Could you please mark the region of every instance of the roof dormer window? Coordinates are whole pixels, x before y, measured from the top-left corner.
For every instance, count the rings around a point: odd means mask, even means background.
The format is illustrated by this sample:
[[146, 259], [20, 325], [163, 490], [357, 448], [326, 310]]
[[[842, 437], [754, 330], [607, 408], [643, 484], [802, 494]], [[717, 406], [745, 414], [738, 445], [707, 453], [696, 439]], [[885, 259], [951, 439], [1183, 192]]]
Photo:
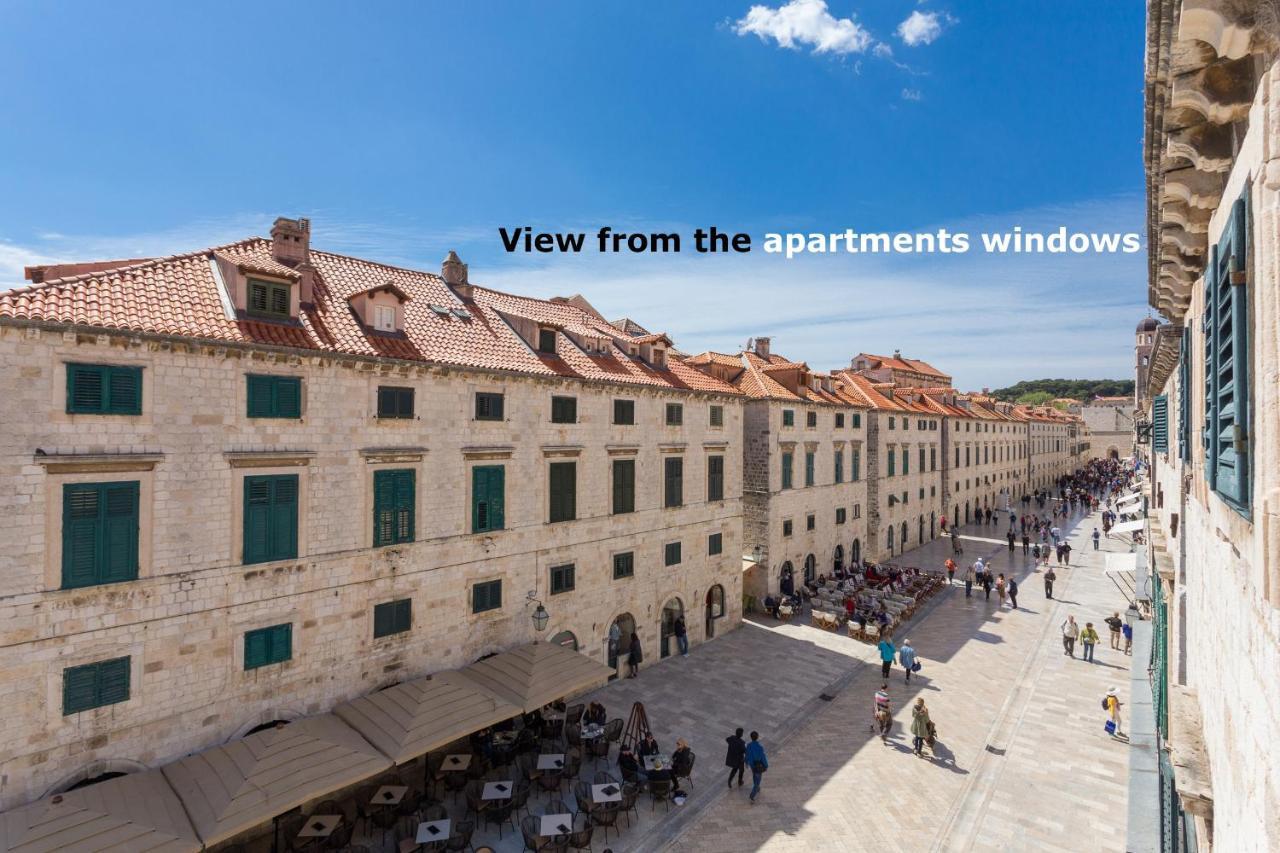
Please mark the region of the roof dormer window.
[[374, 328], [380, 331], [388, 332], [392, 332], [396, 331], [396, 311], [394, 307], [383, 305], [375, 306], [374, 323]]
[[274, 282], [257, 279], [247, 279], [247, 307], [249, 313], [275, 319], [287, 319], [291, 317], [291, 285], [280, 282]]
[[551, 354], [555, 354], [557, 350], [556, 341], [556, 330], [548, 328], [540, 328], [538, 339], [538, 351], [544, 353]]

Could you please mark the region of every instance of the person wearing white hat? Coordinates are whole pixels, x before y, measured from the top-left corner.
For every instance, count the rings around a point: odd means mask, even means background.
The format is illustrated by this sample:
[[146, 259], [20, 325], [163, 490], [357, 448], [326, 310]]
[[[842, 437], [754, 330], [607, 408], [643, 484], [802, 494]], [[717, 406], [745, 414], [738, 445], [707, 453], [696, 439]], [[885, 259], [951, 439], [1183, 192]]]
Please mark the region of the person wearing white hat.
[[1110, 719], [1114, 725], [1113, 737], [1121, 735], [1121, 704], [1117, 694], [1117, 688], [1113, 687], [1108, 690], [1106, 698], [1104, 702], [1110, 715]]

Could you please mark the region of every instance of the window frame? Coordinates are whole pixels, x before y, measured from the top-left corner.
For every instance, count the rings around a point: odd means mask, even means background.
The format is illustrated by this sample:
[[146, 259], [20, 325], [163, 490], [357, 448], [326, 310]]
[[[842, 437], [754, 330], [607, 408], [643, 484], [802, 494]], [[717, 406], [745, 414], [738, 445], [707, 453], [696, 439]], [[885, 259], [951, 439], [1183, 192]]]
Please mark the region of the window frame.
[[[576, 461], [557, 461], [548, 463], [548, 523], [558, 523], [576, 520]], [[557, 500], [557, 480], [563, 492]], [[567, 480], [569, 487], [567, 493], [563, 491], [566, 485], [566, 472], [569, 476]]]
[[[472, 584], [470, 597], [471, 611], [472, 615], [484, 613], [502, 609], [502, 578], [496, 578], [483, 581], [478, 581]], [[484, 590], [483, 601], [481, 599], [481, 590]]]
[[670, 567], [678, 565], [682, 562], [682, 551], [681, 542], [679, 540], [672, 542], [664, 543], [664, 567]]
[[[65, 410], [66, 414], [89, 415], [136, 416], [142, 415], [143, 381], [143, 367], [137, 366], [76, 362], [69, 362], [65, 364], [66, 376], [66, 391]], [[91, 376], [95, 376], [98, 383], [98, 403], [94, 406], [84, 405], [81, 401], [84, 395], [79, 393], [81, 381]], [[120, 400], [114, 399], [125, 390], [115, 387], [117, 380], [126, 380], [132, 384], [132, 397]]]
[[[277, 374], [262, 374], [248, 373], [246, 377], [246, 417], [252, 419], [285, 419], [296, 420], [302, 417], [303, 384], [301, 377]], [[264, 393], [268, 399], [261, 399]]]
[[573, 562], [555, 565], [549, 567], [549, 595], [558, 595], [574, 591], [576, 587], [576, 566]]
[[[265, 667], [288, 662], [293, 659], [292, 622], [288, 622], [245, 631], [243, 635], [243, 671], [247, 672]], [[260, 657], [256, 652], [251, 656], [251, 641], [260, 637], [265, 643], [264, 655]]]
[[[292, 284], [251, 277], [246, 280], [245, 291], [245, 313], [250, 316], [268, 320], [293, 320], [292, 301]], [[255, 287], [262, 287], [264, 295], [264, 308], [254, 308], [254, 295]], [[284, 307], [282, 311], [274, 308], [278, 301], [275, 296], [279, 293], [284, 293]]]
[[679, 508], [684, 506], [683, 493], [683, 486], [684, 460], [682, 456], [676, 455], [666, 455], [663, 460], [663, 509]]
[[551, 422], [559, 424], [577, 424], [577, 398], [573, 396], [561, 395], [552, 395], [551, 400]]
[[[613, 399], [613, 408], [612, 425], [635, 425], [635, 400], [631, 399]], [[619, 416], [622, 412], [626, 412], [626, 420], [620, 420]]]
[[498, 422], [505, 420], [505, 392], [478, 391], [474, 393], [473, 404], [473, 420], [477, 421]]
[[669, 402], [665, 404], [665, 425], [670, 426], [683, 426], [683, 403], [677, 403]]
[[716, 532], [708, 535], [707, 552], [707, 556], [716, 556], [723, 553], [723, 536], [722, 532]]
[[[60, 589], [79, 589], [138, 580], [140, 562], [141, 482], [136, 480], [115, 481], [78, 483], [64, 483], [62, 487], [62, 547], [60, 577]], [[94, 492], [95, 518], [76, 517], [76, 495]], [[112, 493], [128, 494], [131, 511], [125, 514], [111, 512]], [[72, 564], [83, 557], [82, 548], [87, 547], [86, 534], [92, 535], [92, 566], [85, 567]], [[112, 551], [117, 547], [125, 548], [123, 553]], [[112, 540], [123, 542], [118, 547]]]
[[[373, 547], [378, 548], [415, 542], [416, 526], [416, 471], [411, 468], [381, 469], [373, 471]], [[407, 511], [407, 518], [401, 517]]]
[[[69, 716], [129, 701], [132, 697], [132, 668], [131, 655], [65, 667], [62, 671], [62, 716]], [[87, 684], [72, 685], [72, 681], [86, 678], [91, 681]], [[85, 696], [75, 697], [75, 693], [90, 693], [86, 700]], [[76, 697], [81, 701], [72, 701]], [[115, 683], [107, 683], [110, 679]]]
[[[376, 418], [384, 420], [411, 419], [415, 418], [416, 398], [414, 387], [396, 386], [378, 386], [376, 397]], [[407, 412], [404, 405], [407, 399]]]
[[373, 639], [379, 639], [409, 632], [412, 628], [412, 598], [407, 597], [377, 604], [373, 608]]
[[[612, 561], [613, 580], [620, 580], [635, 577], [635, 556], [634, 551], [627, 551], [625, 552], [619, 552], [612, 555]], [[621, 573], [619, 570], [621, 565], [626, 565], [626, 571]]]

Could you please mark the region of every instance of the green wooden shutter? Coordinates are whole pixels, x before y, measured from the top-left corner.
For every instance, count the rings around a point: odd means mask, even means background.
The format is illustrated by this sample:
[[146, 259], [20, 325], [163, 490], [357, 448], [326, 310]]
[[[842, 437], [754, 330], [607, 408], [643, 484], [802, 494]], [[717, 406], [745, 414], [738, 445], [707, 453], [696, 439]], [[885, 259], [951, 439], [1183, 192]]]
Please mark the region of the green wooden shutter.
[[270, 530], [272, 493], [269, 477], [246, 477], [244, 483], [244, 522], [243, 563], [248, 564], [262, 562], [270, 559], [269, 534]]
[[792, 488], [793, 480], [793, 454], [784, 452], [781, 456], [781, 489], [788, 489]]
[[902, 474], [905, 476], [909, 474], [909, 467], [910, 453], [908, 449], [904, 448], [902, 451]]
[[724, 499], [724, 456], [709, 456], [708, 461], [708, 478], [707, 501], [720, 501]]
[[573, 520], [576, 516], [576, 463], [569, 462], [565, 463], [551, 463], [550, 468], [550, 522]]
[[472, 524], [473, 532], [484, 532], [504, 529], [504, 512], [505, 470], [503, 466], [478, 466], [473, 468], [472, 485]]
[[395, 509], [395, 533], [397, 542], [410, 542], [414, 540], [415, 517], [415, 476], [412, 470], [400, 471], [395, 479], [394, 505]]
[[271, 377], [250, 374], [247, 378], [247, 417], [269, 417], [272, 410], [273, 399]]
[[98, 484], [63, 485], [63, 523], [62, 588], [75, 588], [98, 583], [99, 520], [102, 497]]
[[837, 450], [834, 454], [834, 460], [833, 464], [834, 474], [834, 482], [838, 484], [844, 482], [843, 461], [843, 452]]
[[1152, 441], [1153, 451], [1159, 453], [1168, 452], [1168, 407], [1166, 395], [1158, 395], [1153, 399], [1152, 414], [1153, 425], [1152, 430]]
[[270, 640], [269, 633], [264, 630], [247, 631], [244, 637], [244, 670], [257, 668], [265, 665], [269, 662]]
[[664, 461], [665, 473], [665, 507], [677, 507], [682, 505], [683, 491], [682, 481], [683, 459], [679, 457], [669, 457]]
[[139, 483], [133, 482], [64, 485], [63, 494], [63, 533], [62, 588], [74, 588], [136, 579], [138, 570], [139, 502]]
[[98, 666], [98, 706], [114, 704], [126, 701], [130, 695], [130, 657], [125, 657], [103, 662]]
[[1185, 462], [1190, 462], [1192, 457], [1191, 446], [1190, 413], [1191, 409], [1190, 403], [1191, 391], [1190, 387], [1192, 354], [1191, 349], [1191, 328], [1185, 325], [1182, 332], [1179, 363], [1178, 428], [1179, 456]]
[[104, 410], [106, 397], [106, 380], [105, 371], [102, 366], [69, 364], [67, 368], [67, 389], [66, 412], [71, 413], [98, 413]]
[[1217, 370], [1217, 310], [1218, 246], [1214, 245], [1210, 251], [1209, 262], [1204, 273], [1205, 283], [1205, 311], [1202, 319], [1205, 351], [1205, 417], [1202, 435], [1205, 453], [1205, 476], [1210, 489], [1216, 488], [1218, 423], [1217, 414], [1218, 397], [1216, 380]]
[[141, 413], [141, 383], [142, 373], [140, 368], [110, 367], [107, 372], [107, 385], [108, 399], [105, 411], [112, 414], [136, 415]]
[[613, 461], [612, 510], [614, 514], [621, 514], [634, 512], [635, 460], [627, 460], [617, 460]]
[[243, 562], [247, 564], [297, 557], [298, 475], [246, 476], [244, 484]]
[[1243, 197], [1234, 203], [1229, 230], [1229, 251], [1220, 255], [1216, 307], [1217, 341], [1216, 386], [1217, 398], [1217, 491], [1240, 509], [1249, 505], [1249, 393], [1248, 318], [1246, 285], [1247, 267], [1247, 203]]
[[806, 487], [813, 486], [815, 482], [815, 454], [812, 452], [806, 452], [805, 457], [805, 483]]
[[860, 479], [860, 450], [854, 449], [852, 457], [851, 481], [856, 482]]
[[274, 383], [275, 397], [275, 416], [282, 418], [301, 418], [301, 379], [292, 377], [277, 377]]
[[63, 672], [63, 716], [69, 715], [97, 707], [98, 687], [97, 667], [93, 664], [66, 668]]
[[376, 471], [374, 475], [374, 547], [384, 546], [394, 542], [394, 471]]
[[284, 475], [273, 478], [272, 519], [271, 525], [272, 559], [293, 559], [297, 554], [298, 475]]
[[102, 515], [103, 541], [102, 564], [100, 578], [102, 582], [118, 582], [136, 579], [138, 570], [139, 506], [139, 485], [136, 481], [107, 484], [103, 485]]

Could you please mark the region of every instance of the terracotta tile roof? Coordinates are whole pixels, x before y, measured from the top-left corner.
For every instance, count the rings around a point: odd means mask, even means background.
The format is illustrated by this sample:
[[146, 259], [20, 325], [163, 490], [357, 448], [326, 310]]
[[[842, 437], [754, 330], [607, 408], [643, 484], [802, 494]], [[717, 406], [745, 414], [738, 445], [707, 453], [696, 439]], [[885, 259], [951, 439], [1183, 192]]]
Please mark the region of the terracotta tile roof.
[[[777, 376], [796, 371], [827, 378], [829, 374], [813, 374], [806, 363], [791, 361], [774, 353], [765, 358], [752, 351], [744, 351], [733, 355], [709, 351], [688, 357], [687, 363], [709, 372], [716, 368], [734, 370], [729, 379], [739, 391], [751, 398], [798, 402], [806, 402], [846, 407], [867, 408], [866, 404], [861, 397], [850, 393], [832, 378], [832, 391], [821, 388], [815, 389], [806, 383], [798, 384], [795, 390], [778, 380]], [[718, 375], [726, 375], [724, 369]]]
[[[462, 301], [438, 275], [311, 249], [309, 262], [315, 270], [314, 307], [303, 311], [294, 324], [228, 317], [214, 272], [216, 256], [245, 270], [297, 279], [298, 272], [274, 260], [269, 239], [251, 238], [234, 244], [56, 280], [0, 293], [0, 318], [248, 344], [257, 344], [532, 374], [732, 394], [740, 393], [733, 387], [669, 355], [666, 369], [658, 369], [625, 353], [613, 343], [620, 330], [593, 313], [566, 302], [529, 298], [475, 286], [473, 300]], [[384, 335], [364, 328], [350, 308], [347, 298], [390, 282], [406, 296], [404, 335]], [[587, 353], [565, 335], [558, 335], [555, 355], [534, 352], [499, 313], [503, 311], [607, 342], [604, 351]]]
[[855, 358], [864, 358], [878, 363], [872, 367], [883, 367], [891, 369], [916, 372], [950, 379], [948, 375], [938, 370], [928, 363], [921, 360], [890, 356], [885, 356], [865, 353], [861, 353]]

